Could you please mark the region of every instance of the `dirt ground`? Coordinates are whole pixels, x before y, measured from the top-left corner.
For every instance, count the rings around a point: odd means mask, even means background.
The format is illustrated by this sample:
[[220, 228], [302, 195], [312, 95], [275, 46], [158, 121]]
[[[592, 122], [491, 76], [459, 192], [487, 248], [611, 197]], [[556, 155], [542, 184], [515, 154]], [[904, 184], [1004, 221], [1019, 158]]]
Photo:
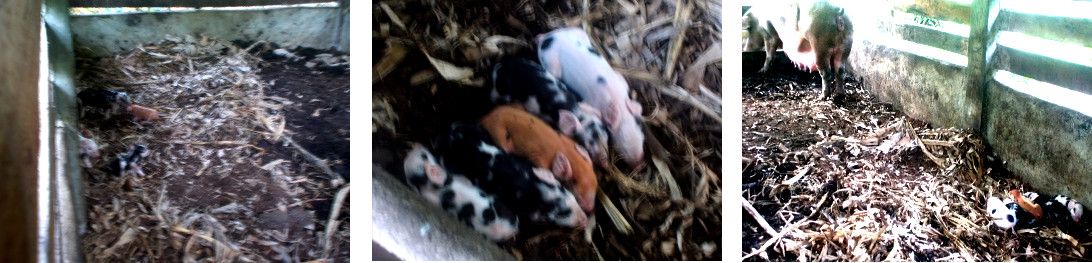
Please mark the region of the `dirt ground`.
[[[331, 186], [331, 178], [300, 155], [298, 150], [267, 135], [269, 130], [258, 125], [252, 108], [285, 121], [284, 132], [317, 157], [326, 159], [332, 169], [348, 181], [349, 77], [347, 70], [313, 70], [303, 66], [304, 61], [293, 62], [270, 57], [267, 62], [241, 54], [244, 46], [188, 56], [173, 48], [188, 45], [203, 48], [232, 46], [222, 41], [181, 41], [142, 46], [143, 50], [102, 58], [78, 57], [79, 83], [81, 87], [105, 88], [128, 93], [134, 103], [159, 110], [160, 122], [138, 124], [119, 116], [108, 120], [89, 118], [81, 120], [81, 128], [88, 130], [100, 145], [103, 158], [94, 161], [94, 168], [86, 170], [84, 181], [91, 226], [84, 239], [85, 259], [92, 262], [213, 260], [218, 261], [307, 261], [323, 258], [322, 241], [337, 187]], [[133, 144], [146, 144], [152, 153], [143, 163], [145, 177], [133, 176], [118, 177], [106, 175], [99, 169]], [[339, 217], [342, 221], [337, 230], [329, 257], [336, 262], [348, 262], [348, 205], [346, 200]], [[165, 59], [158, 64], [132, 62], [147, 57]], [[202, 77], [225, 64], [237, 65], [206, 78]], [[257, 101], [280, 105], [278, 109], [254, 107]], [[158, 81], [137, 81], [155, 75]], [[224, 82], [214, 76], [224, 76]]]
[[[847, 76], [847, 98], [835, 102], [819, 100], [820, 82], [818, 74], [795, 71], [782, 56], [769, 74], [755, 74], [762, 61], [761, 55], [745, 54], [743, 82], [743, 196], [770, 227], [768, 231], [745, 209], [743, 215], [743, 254], [750, 261], [1086, 261], [1085, 250], [1092, 242], [1086, 222], [1075, 226], [1051, 226], [1014, 232], [998, 230], [984, 210], [986, 198], [992, 196], [1003, 198], [1009, 189], [1036, 191], [1015, 178], [973, 131], [931, 127], [927, 123], [909, 118], [873, 96], [852, 76]], [[784, 237], [768, 244], [775, 235]]]

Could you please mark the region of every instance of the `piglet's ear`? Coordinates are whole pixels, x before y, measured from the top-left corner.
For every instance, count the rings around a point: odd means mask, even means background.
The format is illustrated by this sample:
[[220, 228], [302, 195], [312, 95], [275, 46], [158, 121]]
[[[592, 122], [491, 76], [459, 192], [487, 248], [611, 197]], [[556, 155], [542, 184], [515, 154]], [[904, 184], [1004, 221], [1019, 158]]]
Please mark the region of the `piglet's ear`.
[[433, 164], [426, 164], [425, 171], [427, 176], [431, 182], [437, 185], [443, 185], [446, 179], [446, 172], [442, 168], [437, 165]]
[[548, 52], [545, 54], [540, 53], [540, 61], [544, 68], [554, 77], [558, 79], [562, 79], [564, 77], [562, 73], [563, 73], [560, 58], [560, 53], [556, 51]]
[[577, 111], [593, 116], [597, 118], [602, 118], [602, 113], [596, 108], [586, 103], [582, 102], [581, 102], [577, 104], [578, 106]]
[[634, 100], [630, 99], [627, 99], [627, 106], [630, 112], [635, 115], [641, 115], [642, 113], [642, 107], [639, 103]]
[[611, 130], [617, 130], [620, 124], [621, 117], [622, 113], [620, 106], [615, 104], [607, 107], [603, 113], [603, 122], [609, 126]]
[[572, 175], [572, 169], [571, 164], [567, 157], [560, 152], [558, 152], [552, 162], [551, 169], [557, 178], [563, 181], [568, 180]]
[[570, 136], [576, 132], [580, 128], [580, 124], [578, 119], [575, 114], [569, 111], [565, 110], [561, 110], [558, 112], [559, 118], [558, 127], [561, 133], [567, 136]]
[[574, 144], [577, 151], [583, 158], [586, 161], [590, 163], [591, 161], [590, 155], [589, 154], [582, 146]]

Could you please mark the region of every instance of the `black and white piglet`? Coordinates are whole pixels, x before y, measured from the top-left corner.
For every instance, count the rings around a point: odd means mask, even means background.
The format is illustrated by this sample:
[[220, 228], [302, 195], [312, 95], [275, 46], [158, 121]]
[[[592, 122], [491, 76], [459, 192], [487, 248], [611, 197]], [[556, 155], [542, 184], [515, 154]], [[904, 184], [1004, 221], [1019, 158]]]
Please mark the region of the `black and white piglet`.
[[1064, 195], [1058, 195], [1052, 196], [1040, 195], [1034, 192], [1029, 191], [1023, 193], [1023, 196], [1041, 207], [1042, 211], [1042, 216], [1047, 220], [1056, 224], [1061, 224], [1078, 223], [1083, 213], [1083, 205], [1072, 199]]
[[512, 239], [518, 232], [518, 216], [501, 202], [497, 202], [493, 195], [487, 193], [475, 186], [466, 178], [461, 175], [448, 173], [441, 167], [434, 157], [423, 145], [415, 143], [413, 147], [406, 157], [404, 163], [406, 181], [431, 203], [440, 207], [494, 242]]
[[549, 170], [537, 167], [528, 160], [518, 156], [506, 153], [494, 145], [488, 132], [481, 125], [456, 123], [452, 125], [446, 137], [442, 139], [438, 149], [443, 165], [451, 171], [466, 175], [477, 185], [486, 191], [495, 194], [519, 215], [533, 222], [546, 222], [568, 227], [583, 228], [587, 225], [587, 216], [577, 202], [573, 194], [562, 185]]
[[118, 156], [118, 158], [113, 161], [108, 165], [102, 168], [103, 171], [116, 176], [123, 176], [129, 173], [135, 173], [140, 176], [145, 176], [141, 168], [141, 161], [150, 154], [149, 150], [143, 145], [130, 146], [130, 152]]
[[123, 92], [119, 92], [106, 89], [89, 88], [82, 91], [77, 94], [77, 100], [80, 110], [80, 116], [82, 119], [85, 115], [85, 107], [90, 107], [91, 111], [100, 114], [103, 118], [108, 119], [117, 114], [121, 113], [131, 104], [129, 96]]
[[596, 164], [604, 168], [608, 167], [609, 159], [607, 152], [609, 138], [606, 128], [601, 120], [600, 111], [590, 105], [583, 103], [583, 99], [564, 84], [551, 75], [540, 64], [521, 58], [508, 58], [495, 65], [493, 71], [493, 88], [491, 92], [491, 100], [497, 104], [520, 103], [526, 111], [550, 123], [554, 128], [584, 147]]

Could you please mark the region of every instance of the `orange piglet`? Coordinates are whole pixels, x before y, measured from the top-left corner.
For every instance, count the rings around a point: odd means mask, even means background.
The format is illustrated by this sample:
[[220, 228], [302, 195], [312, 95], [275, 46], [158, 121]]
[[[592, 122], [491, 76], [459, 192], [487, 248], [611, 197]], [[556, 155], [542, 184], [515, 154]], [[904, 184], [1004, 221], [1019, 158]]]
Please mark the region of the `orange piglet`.
[[159, 119], [157, 111], [153, 109], [137, 105], [130, 105], [127, 109], [129, 113], [133, 118], [133, 122], [155, 121]]
[[561, 134], [539, 118], [530, 114], [517, 105], [505, 105], [497, 107], [480, 120], [481, 124], [490, 134], [496, 145], [504, 150], [527, 158], [537, 166], [553, 171], [556, 177], [570, 186], [578, 202], [583, 210], [590, 212], [594, 210], [597, 185], [597, 181], [592, 162], [587, 152], [573, 141]]

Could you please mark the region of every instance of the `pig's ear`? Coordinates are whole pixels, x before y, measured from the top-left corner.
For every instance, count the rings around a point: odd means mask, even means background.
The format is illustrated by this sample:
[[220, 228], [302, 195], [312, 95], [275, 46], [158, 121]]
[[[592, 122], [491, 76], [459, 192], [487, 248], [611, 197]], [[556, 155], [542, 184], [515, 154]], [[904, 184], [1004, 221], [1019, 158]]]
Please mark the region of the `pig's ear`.
[[580, 111], [586, 114], [591, 115], [597, 118], [602, 118], [602, 113], [596, 108], [586, 103], [582, 102], [578, 103], [578, 111]]
[[591, 161], [590, 155], [589, 154], [582, 146], [574, 144], [577, 151], [584, 159], [586, 161], [590, 163]]
[[642, 111], [642, 106], [636, 101], [631, 99], [627, 99], [627, 106], [630, 112], [635, 115], [641, 115], [643, 110]]
[[425, 170], [426, 174], [430, 181], [437, 185], [443, 185], [446, 179], [446, 173], [438, 165], [432, 164], [426, 164]]
[[565, 110], [560, 110], [558, 114], [559, 116], [559, 120], [558, 127], [561, 133], [567, 136], [570, 136], [576, 132], [580, 128], [580, 124], [578, 119], [575, 114], [569, 111]]
[[559, 80], [563, 78], [559, 52], [549, 52], [544, 56], [540, 56], [541, 63], [549, 72], [552, 76]]
[[570, 161], [560, 152], [558, 152], [553, 160], [551, 168], [556, 177], [564, 181], [569, 179], [572, 175], [572, 169]]
[[619, 106], [615, 105], [613, 106], [608, 106], [603, 113], [603, 122], [609, 126], [611, 130], [616, 130], [620, 124], [621, 117], [622, 111]]

